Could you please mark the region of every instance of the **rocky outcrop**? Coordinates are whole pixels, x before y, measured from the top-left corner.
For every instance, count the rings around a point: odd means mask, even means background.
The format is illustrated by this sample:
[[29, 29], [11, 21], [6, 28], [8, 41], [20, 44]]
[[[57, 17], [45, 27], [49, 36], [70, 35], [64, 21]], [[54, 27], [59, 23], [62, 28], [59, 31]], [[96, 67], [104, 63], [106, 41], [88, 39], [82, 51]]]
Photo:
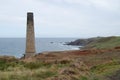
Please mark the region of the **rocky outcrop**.
[[119, 45], [120, 47], [120, 37], [114, 36], [110, 36], [112, 37], [99, 37], [84, 39], [80, 39], [67, 43], [67, 45], [72, 45], [83, 46], [81, 47], [79, 48], [81, 49], [111, 49], [115, 48], [116, 49], [120, 49]]
[[94, 42], [102, 37], [95, 37], [97, 38], [93, 38], [83, 39], [78, 39], [74, 41], [66, 43], [68, 44], [66, 45], [71, 45], [84, 46], [89, 44], [90, 43]]
[[77, 45], [84, 46], [90, 42], [86, 39], [79, 39], [68, 43], [66, 44], [68, 45]]

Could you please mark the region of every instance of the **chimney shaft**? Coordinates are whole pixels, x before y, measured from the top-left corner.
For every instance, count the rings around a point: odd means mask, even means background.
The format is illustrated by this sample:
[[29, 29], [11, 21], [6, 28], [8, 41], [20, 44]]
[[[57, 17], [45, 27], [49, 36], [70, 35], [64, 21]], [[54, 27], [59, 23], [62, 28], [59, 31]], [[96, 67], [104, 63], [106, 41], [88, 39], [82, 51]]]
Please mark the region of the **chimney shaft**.
[[34, 16], [32, 12], [28, 12], [27, 15], [27, 27], [26, 40], [26, 51], [25, 58], [28, 58], [34, 56], [36, 52], [35, 47], [35, 39], [34, 26]]

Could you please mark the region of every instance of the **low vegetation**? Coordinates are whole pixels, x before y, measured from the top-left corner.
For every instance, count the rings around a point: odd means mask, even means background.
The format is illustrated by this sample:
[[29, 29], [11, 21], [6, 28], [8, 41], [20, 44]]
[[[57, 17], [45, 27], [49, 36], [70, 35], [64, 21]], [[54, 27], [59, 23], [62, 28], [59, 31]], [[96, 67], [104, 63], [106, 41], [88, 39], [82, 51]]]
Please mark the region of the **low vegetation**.
[[100, 49], [106, 49], [118, 47], [120, 46], [120, 37], [102, 37], [104, 38], [99, 38], [99, 39], [86, 45], [85, 48], [89, 48], [89, 49], [93, 48]]
[[[108, 38], [97, 38], [96, 41], [89, 43], [89, 48], [91, 49], [79, 51], [81, 50], [73, 51], [68, 51], [54, 52], [50, 52], [46, 53], [38, 54], [34, 57], [27, 59], [16, 59], [15, 57], [5, 56], [1, 56], [0, 59], [0, 80], [119, 80], [120, 78], [120, 55], [120, 50], [119, 46], [120, 42], [120, 37], [110, 37]], [[117, 50], [116, 48], [117, 46]]]
[[[22, 59], [16, 59], [13, 57], [8, 57], [4, 56], [0, 58], [0, 80], [112, 80], [111, 78], [116, 72], [120, 70], [120, 59], [119, 57], [120, 55], [118, 51], [115, 51], [116, 55], [112, 52], [92, 54], [82, 55], [76, 55], [72, 54], [68, 53], [64, 54], [56, 53], [50, 55], [46, 54], [40, 54], [33, 58], [32, 57], [32, 61], [29, 60], [29, 61]], [[67, 57], [65, 57], [65, 55], [67, 56]], [[67, 55], [69, 54], [69, 56], [68, 56]]]
[[[55, 80], [55, 78], [63, 78], [63, 79], [67, 77], [71, 79], [72, 78], [73, 80], [73, 78], [77, 80], [78, 80], [79, 76], [79, 69], [76, 67], [80, 68], [79, 67], [80, 64], [78, 63], [79, 64], [75, 63], [78, 65], [77, 67], [73, 64], [74, 63], [67, 61], [69, 60], [62, 60], [56, 63], [56, 61], [50, 62], [45, 62], [37, 61], [37, 60], [33, 62], [24, 62], [26, 61], [16, 59], [12, 60], [10, 60], [14, 58], [12, 58], [8, 60], [9, 59], [6, 59], [10, 57], [4, 57], [0, 59], [0, 80]], [[71, 77], [70, 77], [66, 75], [71, 75]], [[76, 76], [74, 75], [78, 75], [78, 79]], [[85, 70], [84, 67], [83, 70]], [[75, 70], [75, 66], [76, 68]], [[66, 76], [64, 76], [65, 74]]]
[[85, 39], [79, 39], [75, 41], [68, 43], [66, 44], [71, 45], [75, 45], [84, 46], [83, 49], [108, 49], [118, 47], [120, 46], [120, 37], [114, 36], [110, 36], [112, 37], [100, 37]]

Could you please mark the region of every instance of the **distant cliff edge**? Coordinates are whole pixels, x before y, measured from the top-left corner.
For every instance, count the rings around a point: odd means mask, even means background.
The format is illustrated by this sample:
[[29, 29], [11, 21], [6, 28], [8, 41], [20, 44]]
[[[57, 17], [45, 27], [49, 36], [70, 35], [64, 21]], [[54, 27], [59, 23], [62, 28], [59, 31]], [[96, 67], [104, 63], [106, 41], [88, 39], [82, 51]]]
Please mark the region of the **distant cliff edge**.
[[120, 45], [120, 37], [116, 36], [112, 36], [108, 37], [97, 37], [85, 39], [78, 39], [74, 41], [66, 43], [68, 44], [66, 45], [72, 45], [83, 46], [82, 49], [99, 49], [108, 48], [112, 48], [119, 47]]

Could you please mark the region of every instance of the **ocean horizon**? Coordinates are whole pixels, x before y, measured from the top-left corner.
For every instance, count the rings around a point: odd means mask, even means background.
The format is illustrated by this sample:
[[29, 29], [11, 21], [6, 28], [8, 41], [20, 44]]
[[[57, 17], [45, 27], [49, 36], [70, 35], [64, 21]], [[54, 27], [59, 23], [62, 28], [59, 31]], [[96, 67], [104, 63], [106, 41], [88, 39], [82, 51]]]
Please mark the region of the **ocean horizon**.
[[[58, 51], [73, 50], [79, 50], [79, 47], [81, 46], [75, 46], [65, 45], [66, 42], [70, 42], [75, 40], [78, 38], [37, 38], [35, 39], [36, 43], [35, 42], [36, 46], [35, 45], [36, 49], [36, 53], [38, 53], [50, 51]], [[0, 38], [0, 55], [14, 56], [19, 58], [23, 56], [24, 53], [25, 55], [26, 40], [25, 38]]]

